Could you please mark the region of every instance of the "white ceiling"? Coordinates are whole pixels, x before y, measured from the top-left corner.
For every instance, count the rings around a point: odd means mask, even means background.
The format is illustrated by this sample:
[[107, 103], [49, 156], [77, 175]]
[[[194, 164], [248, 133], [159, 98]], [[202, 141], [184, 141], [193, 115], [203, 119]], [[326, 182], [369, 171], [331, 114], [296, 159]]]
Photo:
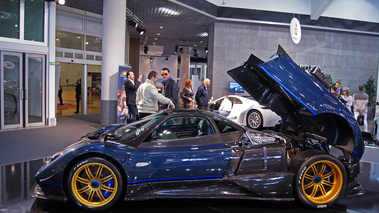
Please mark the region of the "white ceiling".
[[311, 15], [313, 8], [311, 7], [318, 7], [318, 5], [327, 4], [327, 8], [322, 12], [321, 16], [324, 17], [338, 18], [361, 21], [365, 21], [370, 22], [379, 23], [379, 0], [263, 0], [206, 0], [215, 5], [222, 7], [242, 8], [269, 11], [282, 12], [298, 14]]

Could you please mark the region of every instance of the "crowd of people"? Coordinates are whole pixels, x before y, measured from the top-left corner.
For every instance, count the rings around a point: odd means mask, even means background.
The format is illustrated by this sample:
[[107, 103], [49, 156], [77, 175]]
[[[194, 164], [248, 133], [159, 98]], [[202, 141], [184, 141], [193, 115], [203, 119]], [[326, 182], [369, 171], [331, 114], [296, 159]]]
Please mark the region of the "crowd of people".
[[348, 109], [350, 109], [354, 116], [357, 121], [363, 116], [363, 131], [367, 132], [368, 130], [368, 123], [367, 119], [368, 107], [369, 97], [367, 93], [365, 93], [365, 90], [364, 85], [359, 85], [358, 90], [358, 92], [352, 95], [350, 93], [349, 88], [345, 87], [341, 88], [341, 84], [338, 80], [333, 87], [331, 89], [331, 93], [335, 95], [338, 98], [345, 104]]
[[141, 74], [135, 83], [134, 78], [134, 71], [127, 71], [127, 79], [124, 85], [126, 96], [126, 104], [128, 108], [127, 122], [129, 123], [159, 111], [159, 110], [172, 109], [179, 109], [179, 98], [182, 98], [183, 106], [184, 109], [192, 109], [197, 105], [199, 109], [206, 110], [208, 106], [209, 97], [208, 93], [211, 79], [205, 78], [202, 85], [197, 90], [195, 95], [192, 86], [192, 79], [187, 79], [182, 92], [179, 91], [179, 87], [174, 79], [171, 78], [170, 70], [167, 68], [161, 68], [161, 75], [163, 79], [162, 84], [163, 84], [161, 92], [159, 92], [156, 86], [158, 79], [158, 72], [154, 71], [150, 71], [147, 75], [146, 81], [142, 84], [142, 76]]

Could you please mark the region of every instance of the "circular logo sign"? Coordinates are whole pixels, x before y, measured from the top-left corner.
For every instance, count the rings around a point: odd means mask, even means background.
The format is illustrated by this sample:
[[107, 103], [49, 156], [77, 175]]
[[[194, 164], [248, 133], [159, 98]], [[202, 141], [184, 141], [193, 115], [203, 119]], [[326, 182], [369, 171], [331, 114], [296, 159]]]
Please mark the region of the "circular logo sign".
[[12, 62], [8, 61], [4, 61], [4, 68], [9, 69], [14, 69], [15, 68], [15, 64]]
[[291, 21], [290, 26], [290, 31], [291, 37], [294, 43], [297, 44], [300, 42], [301, 38], [301, 28], [300, 23], [298, 19], [294, 17]]

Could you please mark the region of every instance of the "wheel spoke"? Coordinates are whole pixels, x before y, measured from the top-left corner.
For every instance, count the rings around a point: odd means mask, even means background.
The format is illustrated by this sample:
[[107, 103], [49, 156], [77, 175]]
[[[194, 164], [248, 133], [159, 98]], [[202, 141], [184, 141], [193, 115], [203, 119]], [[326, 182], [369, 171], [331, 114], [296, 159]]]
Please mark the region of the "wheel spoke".
[[323, 162], [321, 169], [320, 168], [320, 173], [318, 174], [324, 174], [324, 173], [326, 169], [326, 166]]
[[91, 189], [90, 188], [88, 185], [82, 188], [77, 191], [79, 193], [83, 193]]
[[94, 178], [94, 177], [91, 172], [88, 165], [87, 167], [86, 165], [85, 170], [85, 171], [87, 175], [90, 179]]
[[104, 167], [103, 166], [99, 166], [99, 167], [96, 174], [96, 178], [100, 179], [100, 176]]
[[324, 197], [326, 195], [326, 191], [323, 185], [321, 185], [319, 186], [322, 196]]
[[318, 173], [317, 168], [316, 169], [315, 165], [312, 165], [311, 169], [312, 169], [314, 175], [315, 177]]
[[318, 185], [314, 185], [312, 192], [310, 196], [312, 197], [316, 197], [315, 196], [318, 190]]
[[112, 177], [114, 176], [110, 175], [101, 179], [101, 183], [103, 184], [108, 181], [114, 178]]
[[307, 174], [306, 173], [304, 177], [312, 181], [313, 181], [314, 177], [314, 176]]
[[92, 202], [93, 197], [95, 193], [95, 191], [91, 190], [89, 196], [88, 197], [88, 201], [91, 202]]
[[313, 181], [312, 182], [308, 183], [310, 184], [304, 185], [304, 189], [307, 189], [314, 186], [315, 185]]
[[106, 200], [105, 199], [101, 192], [99, 191], [101, 190], [97, 190], [96, 193], [102, 202]]
[[89, 184], [90, 180], [80, 177], [77, 177], [76, 180], [81, 183], [85, 184]]
[[331, 171], [322, 177], [324, 177], [324, 179], [326, 179], [332, 177], [334, 174], [334, 170]]
[[324, 185], [332, 187], [333, 185], [334, 187], [334, 183], [333, 183], [329, 181], [324, 180], [323, 183]]
[[115, 188], [106, 186], [107, 185], [101, 185], [100, 189], [103, 190], [110, 192], [114, 192]]

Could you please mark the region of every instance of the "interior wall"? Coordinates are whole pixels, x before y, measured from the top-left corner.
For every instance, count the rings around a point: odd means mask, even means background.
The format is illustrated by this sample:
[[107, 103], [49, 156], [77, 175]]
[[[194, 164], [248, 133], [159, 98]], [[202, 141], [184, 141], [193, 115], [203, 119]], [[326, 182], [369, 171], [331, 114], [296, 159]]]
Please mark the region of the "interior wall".
[[[175, 80], [177, 81], [178, 79], [177, 73], [178, 65], [178, 56], [176, 55], [168, 55], [166, 56], [156, 57], [143, 56], [139, 56], [140, 59], [139, 64], [139, 73], [140, 75], [144, 75], [144, 79], [146, 79], [148, 73], [152, 70], [158, 72], [160, 79], [161, 77], [161, 69], [165, 67], [169, 68], [171, 77]], [[168, 59], [166, 63], [166, 57]], [[151, 58], [152, 60], [149, 59]]]
[[379, 40], [378, 36], [312, 29], [303, 28], [301, 40], [299, 44], [294, 44], [291, 39], [289, 27], [285, 26], [262, 25], [254, 24], [238, 23], [216, 22], [213, 27], [214, 32], [214, 36], [209, 54], [212, 54], [211, 66], [209, 66], [213, 75], [211, 80], [218, 84], [211, 84], [211, 89], [215, 98], [228, 94], [228, 83], [234, 80], [226, 74], [227, 71], [243, 64], [252, 53], [264, 61], [269, 60], [272, 55], [276, 53], [278, 43], [282, 46], [296, 63], [303, 65], [319, 66], [325, 74], [330, 74], [334, 82], [341, 81], [343, 87], [348, 87], [352, 94], [358, 91], [358, 86], [366, 83], [370, 76], [376, 77], [378, 70]]

